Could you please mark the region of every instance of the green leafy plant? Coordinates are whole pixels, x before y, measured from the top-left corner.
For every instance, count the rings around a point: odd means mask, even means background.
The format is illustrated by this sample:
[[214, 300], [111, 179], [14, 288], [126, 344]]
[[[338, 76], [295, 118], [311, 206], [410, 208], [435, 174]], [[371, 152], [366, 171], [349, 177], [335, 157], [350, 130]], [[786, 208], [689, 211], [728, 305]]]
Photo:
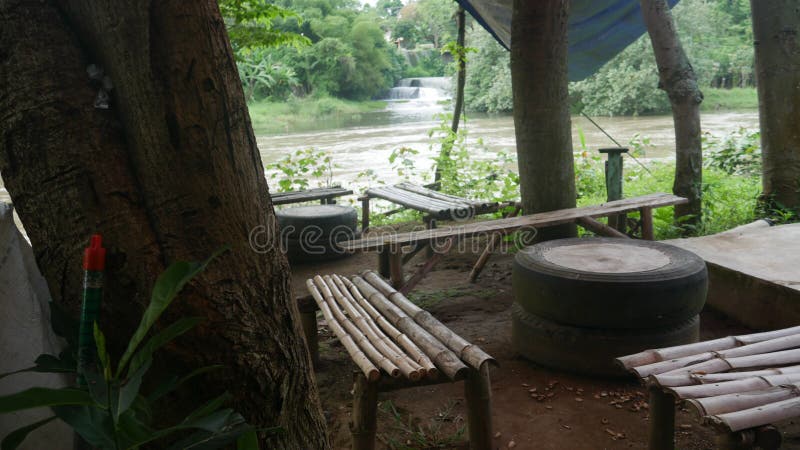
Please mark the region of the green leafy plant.
[[[236, 442], [240, 450], [258, 449], [257, 430], [248, 424], [240, 414], [222, 405], [230, 398], [227, 392], [189, 413], [182, 421], [162, 428], [153, 423], [153, 412], [165, 396], [189, 380], [220, 367], [216, 366], [202, 367], [180, 378], [169, 378], [146, 395], [141, 392], [143, 381], [153, 361], [154, 353], [201, 322], [203, 318], [195, 317], [182, 318], [147, 338], [151, 328], [185, 285], [205, 268], [214, 256], [203, 262], [178, 262], [171, 265], [159, 276], [153, 288], [150, 302], [118, 363], [114, 365], [107, 350], [106, 339], [99, 326], [94, 324], [97, 364], [81, 371], [87, 386], [52, 388], [35, 387], [0, 398], [0, 414], [41, 407], [50, 407], [54, 416], [12, 431], [1, 443], [2, 450], [12, 450], [18, 447], [32, 431], [58, 418], [68, 424], [87, 443], [94, 448], [118, 450], [136, 449], [154, 441], [169, 439], [178, 441], [170, 442], [170, 449], [203, 449], [220, 448]], [[0, 378], [25, 372], [76, 373], [77, 326], [54, 304], [52, 318], [54, 331], [68, 341], [67, 349], [58, 356], [44, 354], [38, 357], [33, 367], [0, 375]], [[268, 433], [278, 432], [278, 427], [260, 431]]]
[[310, 181], [317, 180], [317, 187], [328, 187], [332, 186], [333, 168], [339, 167], [333, 163], [332, 155], [325, 151], [312, 148], [298, 150], [292, 154], [288, 154], [282, 159], [267, 165], [267, 169], [270, 179], [278, 180], [278, 191], [283, 192], [306, 189], [310, 187]]
[[710, 133], [704, 133], [702, 138], [705, 166], [720, 169], [730, 174], [743, 175], [756, 175], [761, 173], [761, 161], [760, 132], [741, 128], [721, 138]]

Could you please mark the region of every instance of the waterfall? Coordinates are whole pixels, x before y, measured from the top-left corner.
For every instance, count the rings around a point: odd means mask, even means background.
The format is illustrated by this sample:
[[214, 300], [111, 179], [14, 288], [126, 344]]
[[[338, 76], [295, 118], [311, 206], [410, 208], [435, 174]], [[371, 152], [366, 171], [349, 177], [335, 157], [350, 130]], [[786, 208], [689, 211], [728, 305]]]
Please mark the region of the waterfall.
[[406, 78], [399, 80], [396, 87], [391, 88], [387, 93], [385, 100], [389, 101], [389, 109], [395, 111], [402, 112], [419, 111], [419, 112], [432, 110], [443, 111], [443, 103], [451, 99], [452, 80], [448, 77], [418, 77], [416, 78]]

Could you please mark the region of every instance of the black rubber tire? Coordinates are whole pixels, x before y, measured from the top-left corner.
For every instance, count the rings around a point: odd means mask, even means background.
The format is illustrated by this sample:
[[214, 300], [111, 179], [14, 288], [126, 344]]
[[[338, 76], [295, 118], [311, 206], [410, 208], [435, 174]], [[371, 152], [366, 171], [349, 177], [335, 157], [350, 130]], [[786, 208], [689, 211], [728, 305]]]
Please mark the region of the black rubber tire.
[[300, 234], [311, 229], [316, 233], [325, 236], [329, 235], [336, 230], [344, 227], [356, 232], [358, 217], [357, 212], [353, 207], [341, 205], [312, 205], [280, 209], [275, 211], [278, 225], [283, 235], [290, 238], [299, 238]]
[[[704, 306], [708, 287], [708, 276], [705, 263], [702, 258], [686, 250], [659, 242], [603, 238], [572, 238], [545, 242], [523, 249], [516, 255], [513, 267], [512, 283], [515, 300], [528, 312], [557, 323], [581, 327], [608, 329], [633, 329], [663, 327], [684, 322], [698, 314]], [[663, 267], [647, 271], [619, 273], [603, 273], [583, 271], [554, 264], [544, 258], [545, 253], [557, 247], [579, 245], [587, 243], [609, 243], [644, 247], [657, 250], [669, 258], [669, 262]]]
[[303, 239], [290, 238], [284, 239], [282, 248], [290, 263], [297, 264], [336, 260], [350, 256], [352, 252], [347, 251], [336, 245], [337, 242], [348, 239], [358, 239], [361, 234], [357, 232], [353, 233], [346, 229], [341, 229], [341, 233], [336, 233], [332, 236], [321, 236], [317, 237], [310, 235]]
[[571, 372], [612, 377], [629, 376], [623, 369], [615, 364], [614, 359], [618, 357], [636, 353], [644, 350], [692, 343], [698, 341], [700, 320], [697, 315], [681, 323], [668, 327], [634, 330], [613, 330], [591, 329], [561, 325], [529, 313], [515, 303], [512, 306], [512, 345], [518, 355], [547, 367]]

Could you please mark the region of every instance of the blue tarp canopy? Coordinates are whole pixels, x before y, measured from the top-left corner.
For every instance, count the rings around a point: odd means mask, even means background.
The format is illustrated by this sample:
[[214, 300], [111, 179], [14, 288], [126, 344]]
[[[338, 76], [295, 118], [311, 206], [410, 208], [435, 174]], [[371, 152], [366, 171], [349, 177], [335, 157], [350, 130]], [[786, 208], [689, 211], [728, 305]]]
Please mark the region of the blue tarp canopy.
[[[571, 0], [568, 35], [569, 43], [568, 69], [570, 81], [579, 81], [595, 73], [598, 69], [646, 32], [639, 0]], [[457, 0], [460, 5], [467, 11], [506, 48], [511, 48], [511, 21], [513, 0]], [[667, 0], [672, 8], [679, 0]]]

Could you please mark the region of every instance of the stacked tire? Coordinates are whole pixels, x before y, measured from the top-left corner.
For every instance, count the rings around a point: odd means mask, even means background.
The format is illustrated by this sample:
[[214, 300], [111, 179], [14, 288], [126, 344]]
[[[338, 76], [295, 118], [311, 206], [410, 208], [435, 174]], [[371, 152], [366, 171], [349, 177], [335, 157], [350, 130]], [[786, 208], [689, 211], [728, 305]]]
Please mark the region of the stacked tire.
[[515, 351], [523, 357], [552, 368], [595, 375], [612, 376], [625, 375], [614, 363], [614, 358], [644, 350], [696, 342], [699, 336], [699, 314], [705, 303], [708, 280], [705, 262], [695, 254], [673, 246], [656, 242], [600, 238], [549, 241], [521, 250], [515, 258], [512, 281], [515, 301], [512, 307], [512, 341]]
[[357, 229], [357, 211], [352, 207], [340, 205], [313, 205], [287, 208], [275, 211], [280, 231], [281, 248], [291, 263], [299, 263], [334, 260], [351, 254], [337, 244], [342, 241], [355, 239], [359, 237]]

